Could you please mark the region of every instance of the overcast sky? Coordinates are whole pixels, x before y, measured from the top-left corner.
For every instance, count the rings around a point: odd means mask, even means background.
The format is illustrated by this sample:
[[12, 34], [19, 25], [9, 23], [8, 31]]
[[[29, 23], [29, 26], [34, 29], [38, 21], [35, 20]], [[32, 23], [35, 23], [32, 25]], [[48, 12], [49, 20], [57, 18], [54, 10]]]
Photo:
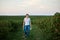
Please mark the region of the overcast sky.
[[0, 0], [0, 15], [24, 15], [28, 13], [28, 14], [33, 15], [52, 15], [56, 12], [60, 12], [60, 0]]

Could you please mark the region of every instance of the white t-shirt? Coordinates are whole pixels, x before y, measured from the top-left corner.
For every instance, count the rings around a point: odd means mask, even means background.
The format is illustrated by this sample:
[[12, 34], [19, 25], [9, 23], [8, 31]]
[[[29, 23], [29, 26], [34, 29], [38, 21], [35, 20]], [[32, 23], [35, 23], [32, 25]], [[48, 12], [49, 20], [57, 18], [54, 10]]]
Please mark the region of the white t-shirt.
[[30, 18], [24, 18], [25, 25], [30, 25]]

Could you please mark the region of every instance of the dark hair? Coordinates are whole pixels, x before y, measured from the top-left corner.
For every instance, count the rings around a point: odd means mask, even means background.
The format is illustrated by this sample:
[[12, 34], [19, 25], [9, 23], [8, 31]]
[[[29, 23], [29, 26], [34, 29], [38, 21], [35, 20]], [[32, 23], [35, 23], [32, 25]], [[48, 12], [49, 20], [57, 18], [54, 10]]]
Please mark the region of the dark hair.
[[28, 15], [29, 17], [29, 14], [25, 14]]

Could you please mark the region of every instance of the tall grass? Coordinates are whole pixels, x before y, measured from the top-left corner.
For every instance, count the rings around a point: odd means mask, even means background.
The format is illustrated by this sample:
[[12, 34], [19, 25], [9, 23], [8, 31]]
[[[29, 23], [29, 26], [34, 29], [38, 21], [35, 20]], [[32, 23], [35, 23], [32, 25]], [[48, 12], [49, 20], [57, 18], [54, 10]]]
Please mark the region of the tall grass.
[[[33, 32], [31, 34], [31, 38], [29, 39], [27, 40], [31, 40], [30, 39], [33, 40], [60, 40], [60, 14], [58, 13], [57, 13], [53, 16], [30, 16], [33, 28], [31, 32]], [[24, 16], [0, 16], [0, 40], [24, 40], [22, 39], [23, 33], [22, 25]], [[36, 32], [37, 30], [37, 34]], [[18, 35], [18, 36], [17, 37], [17, 35]]]

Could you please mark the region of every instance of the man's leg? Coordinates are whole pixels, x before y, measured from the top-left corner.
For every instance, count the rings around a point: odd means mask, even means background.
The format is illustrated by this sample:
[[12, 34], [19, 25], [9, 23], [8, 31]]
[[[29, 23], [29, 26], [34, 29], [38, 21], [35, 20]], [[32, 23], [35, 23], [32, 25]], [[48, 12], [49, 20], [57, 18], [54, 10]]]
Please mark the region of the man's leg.
[[24, 32], [26, 38], [27, 35], [26, 26], [24, 26]]
[[30, 32], [30, 25], [28, 25], [27, 28], [27, 36], [29, 36]]

